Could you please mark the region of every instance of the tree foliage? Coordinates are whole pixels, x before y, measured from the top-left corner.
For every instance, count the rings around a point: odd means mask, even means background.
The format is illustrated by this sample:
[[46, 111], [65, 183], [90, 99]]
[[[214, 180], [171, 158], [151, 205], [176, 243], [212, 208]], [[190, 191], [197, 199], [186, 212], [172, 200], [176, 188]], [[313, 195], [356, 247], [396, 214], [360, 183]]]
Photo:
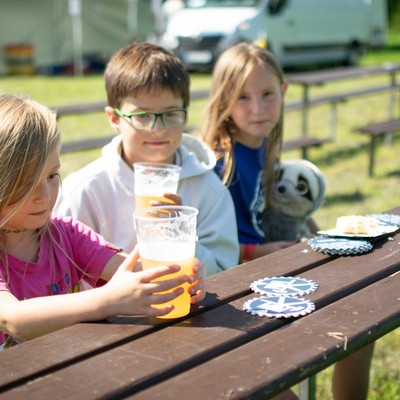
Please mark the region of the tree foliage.
[[391, 32], [399, 32], [400, 30], [400, 4], [399, 0], [387, 0], [388, 2], [388, 10], [389, 24], [389, 28]]

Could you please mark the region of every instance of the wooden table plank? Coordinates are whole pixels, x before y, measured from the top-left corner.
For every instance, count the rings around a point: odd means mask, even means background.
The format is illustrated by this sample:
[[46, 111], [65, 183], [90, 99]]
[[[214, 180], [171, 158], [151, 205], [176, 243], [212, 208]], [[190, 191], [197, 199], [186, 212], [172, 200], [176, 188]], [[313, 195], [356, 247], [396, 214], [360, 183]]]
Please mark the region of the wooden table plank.
[[[177, 373], [217, 355], [228, 351], [239, 345], [243, 345], [257, 337], [265, 334], [288, 322], [280, 320], [265, 320], [249, 315], [244, 319], [241, 307], [244, 301], [254, 295], [250, 295], [227, 304], [222, 305], [208, 312], [207, 319], [202, 318], [202, 314], [183, 322], [163, 329], [145, 337], [138, 341], [134, 340], [91, 358], [72, 365], [28, 385], [31, 399], [35, 389], [43, 397], [55, 385], [66, 390], [72, 384], [86, 399], [94, 396], [93, 390], [98, 390], [102, 393], [137, 390], [149, 384], [160, 376], [166, 378], [166, 374]], [[315, 270], [305, 271], [300, 276], [313, 278], [321, 285], [318, 291], [309, 296], [316, 304], [319, 309], [340, 297], [349, 293], [352, 286], [362, 287], [372, 283], [399, 270], [400, 238], [398, 234], [393, 241], [384, 241], [370, 254], [360, 257], [342, 257], [334, 259], [328, 264], [324, 264]], [[263, 267], [268, 258], [256, 260], [235, 272], [240, 282], [236, 284], [237, 288], [248, 293], [249, 284], [257, 278], [276, 275], [267, 273], [268, 269]], [[233, 273], [228, 271], [217, 275], [213, 279], [217, 297], [219, 289], [226, 286], [225, 277]], [[89, 386], [87, 372], [100, 373], [104, 370], [112, 370], [114, 374], [108, 374], [102, 378], [100, 382], [93, 381]], [[302, 252], [305, 256], [309, 257], [309, 252]], [[311, 251], [315, 255], [318, 260], [320, 255]], [[256, 273], [255, 264], [259, 267]], [[247, 287], [243, 289], [243, 281]], [[174, 354], [170, 349], [176, 349]], [[250, 276], [246, 275], [249, 269]], [[387, 257], [388, 252], [392, 257]]]
[[[176, 399], [177, 393], [181, 398], [200, 399], [230, 399], [253, 398], [250, 394], [256, 389], [255, 398], [268, 398], [318, 372], [340, 359], [389, 332], [400, 325], [400, 300], [398, 294], [398, 288], [400, 284], [400, 274], [396, 274], [326, 307], [307, 316], [296, 320], [284, 329], [284, 333], [277, 331], [203, 364], [199, 367], [185, 372], [149, 389], [136, 393], [133, 397], [138, 400], [143, 399]], [[321, 358], [321, 348], [325, 356]], [[370, 318], [373, 313], [374, 319]]]
[[[1, 354], [0, 373], [0, 386], [15, 385], [21, 380], [32, 379], [46, 372], [57, 370], [83, 359], [90, 357], [92, 353], [106, 352], [111, 348], [141, 336], [154, 329], [173, 323], [149, 318], [123, 317], [109, 319], [114, 322], [111, 326], [103, 322], [77, 325], [47, 335], [9, 349]], [[207, 277], [207, 296], [200, 307], [192, 307], [194, 313], [203, 312], [221, 302], [229, 302], [251, 292], [249, 288], [250, 283], [269, 274], [276, 276], [284, 274], [297, 275], [309, 268], [328, 262], [332, 257], [318, 253], [312, 251], [306, 243], [302, 243], [280, 252], [272, 254], [265, 259], [259, 259], [247, 263], [245, 269], [237, 270], [231, 269], [212, 276]], [[14, 365], [12, 370], [7, 366]], [[79, 346], [75, 345], [79, 340]], [[36, 357], [40, 353], [40, 358]]]

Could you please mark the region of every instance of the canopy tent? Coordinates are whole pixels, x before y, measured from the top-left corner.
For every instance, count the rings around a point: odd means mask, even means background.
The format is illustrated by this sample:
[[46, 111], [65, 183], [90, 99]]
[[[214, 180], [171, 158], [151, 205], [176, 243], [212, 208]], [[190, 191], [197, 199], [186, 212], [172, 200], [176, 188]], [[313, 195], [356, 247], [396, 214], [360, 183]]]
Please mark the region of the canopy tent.
[[136, 39], [145, 40], [154, 34], [155, 28], [154, 16], [150, 0], [11, 0], [0, 0], [0, 74], [18, 73], [18, 67], [24, 65], [39, 73], [51, 73], [68, 70], [93, 67], [97, 62], [101, 63], [106, 61], [116, 50]]

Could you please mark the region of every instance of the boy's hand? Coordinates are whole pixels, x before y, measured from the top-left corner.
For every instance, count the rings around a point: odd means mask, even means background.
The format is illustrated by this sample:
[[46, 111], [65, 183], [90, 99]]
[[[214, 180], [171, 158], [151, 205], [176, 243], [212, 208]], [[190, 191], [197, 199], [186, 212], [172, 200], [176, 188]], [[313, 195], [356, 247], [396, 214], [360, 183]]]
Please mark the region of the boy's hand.
[[206, 273], [206, 271], [204, 267], [196, 257], [193, 264], [193, 275], [189, 276], [189, 282], [192, 284], [189, 289], [191, 295], [191, 303], [194, 304], [199, 302], [205, 298], [206, 294], [205, 284], [204, 280]]
[[163, 196], [171, 201], [169, 202], [160, 202], [155, 200], [151, 200], [150, 203], [153, 206], [157, 206], [166, 205], [164, 206], [173, 205], [182, 205], [182, 201], [181, 197], [177, 194], [169, 193], [164, 193]]

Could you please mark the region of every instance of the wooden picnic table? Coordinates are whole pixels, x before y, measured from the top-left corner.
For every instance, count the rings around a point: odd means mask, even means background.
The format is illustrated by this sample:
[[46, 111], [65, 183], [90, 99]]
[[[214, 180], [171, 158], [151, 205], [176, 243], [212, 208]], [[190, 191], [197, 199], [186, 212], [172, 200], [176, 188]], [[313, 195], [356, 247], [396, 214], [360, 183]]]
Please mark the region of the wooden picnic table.
[[[400, 283], [400, 232], [396, 233], [373, 240], [374, 249], [366, 254], [351, 256], [330, 256], [312, 250], [308, 243], [301, 243], [207, 278], [207, 296], [200, 306], [193, 306], [189, 316], [176, 320], [159, 320], [141, 317], [114, 317], [107, 321], [78, 324], [19, 345], [0, 353], [0, 399], [51, 399], [55, 398], [114, 399], [132, 398], [137, 399], [232, 399], [255, 398], [261, 394], [269, 398], [306, 379], [400, 326], [400, 301], [398, 291]], [[315, 303], [315, 311], [297, 318], [270, 318], [253, 315], [242, 310], [245, 301], [258, 296], [250, 288], [251, 283], [261, 278], [287, 276], [311, 279], [319, 285], [317, 291], [302, 296]], [[389, 212], [400, 214], [400, 207]]]
[[[320, 86], [335, 81], [368, 77], [376, 75], [388, 75], [390, 79], [389, 85], [364, 88], [347, 93], [342, 93], [338, 95], [332, 95], [331, 100], [333, 111], [333, 119], [335, 120], [336, 106], [338, 103], [353, 97], [381, 92], [384, 90], [389, 90], [391, 95], [390, 99], [389, 112], [388, 118], [394, 118], [395, 91], [399, 88], [396, 81], [396, 75], [400, 70], [400, 64], [394, 63], [387, 63], [376, 66], [356, 66], [313, 71], [309, 72], [287, 74], [286, 79], [290, 85], [296, 84], [302, 86], [301, 111], [302, 109], [302, 123], [301, 134], [303, 138], [309, 136], [309, 120], [308, 116], [310, 107], [312, 104], [310, 97], [310, 88], [314, 86]], [[307, 158], [307, 148], [303, 148], [303, 158]], [[329, 96], [327, 96], [325, 102], [329, 101]]]

